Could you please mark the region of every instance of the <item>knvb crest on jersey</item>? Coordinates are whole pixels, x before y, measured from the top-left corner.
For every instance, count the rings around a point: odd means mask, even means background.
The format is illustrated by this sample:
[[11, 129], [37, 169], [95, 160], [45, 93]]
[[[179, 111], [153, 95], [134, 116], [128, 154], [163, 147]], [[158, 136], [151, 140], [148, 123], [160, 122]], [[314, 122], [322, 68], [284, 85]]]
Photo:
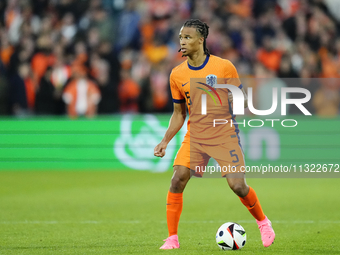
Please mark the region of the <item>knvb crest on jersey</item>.
[[217, 76], [212, 74], [211, 74], [207, 76], [206, 77], [206, 84], [212, 87], [216, 87], [215, 86], [217, 83]]

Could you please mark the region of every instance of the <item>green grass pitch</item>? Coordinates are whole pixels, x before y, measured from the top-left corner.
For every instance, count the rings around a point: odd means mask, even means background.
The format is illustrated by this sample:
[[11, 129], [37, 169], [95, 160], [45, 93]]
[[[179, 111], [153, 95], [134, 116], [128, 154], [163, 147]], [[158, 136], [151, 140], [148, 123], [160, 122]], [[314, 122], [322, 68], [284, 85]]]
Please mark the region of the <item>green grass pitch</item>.
[[[159, 249], [167, 235], [165, 201], [172, 173], [126, 172], [95, 171], [73, 172], [21, 172], [0, 172], [0, 254], [149, 254], [304, 254], [340, 254], [340, 212], [339, 189], [340, 179], [248, 179], [247, 181], [256, 191], [265, 212], [272, 221], [276, 236], [274, 244], [268, 248], [263, 247], [260, 238], [260, 234], [254, 219], [228, 187], [225, 179], [191, 179], [184, 194], [184, 206], [179, 227], [179, 238], [181, 246], [180, 250], [163, 251]], [[247, 231], [247, 243], [241, 251], [221, 251], [216, 245], [215, 234], [219, 226], [226, 221], [239, 222]]]

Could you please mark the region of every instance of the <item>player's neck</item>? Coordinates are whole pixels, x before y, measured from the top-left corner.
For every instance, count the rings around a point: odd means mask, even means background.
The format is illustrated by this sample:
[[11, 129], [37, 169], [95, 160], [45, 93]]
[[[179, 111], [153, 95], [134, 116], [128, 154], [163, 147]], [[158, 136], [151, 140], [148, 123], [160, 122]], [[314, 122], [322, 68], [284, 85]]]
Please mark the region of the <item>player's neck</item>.
[[193, 55], [189, 56], [188, 57], [188, 61], [189, 65], [194, 66], [192, 67], [197, 67], [201, 66], [204, 62], [206, 58], [206, 54], [202, 51], [197, 51], [199, 52], [195, 52]]

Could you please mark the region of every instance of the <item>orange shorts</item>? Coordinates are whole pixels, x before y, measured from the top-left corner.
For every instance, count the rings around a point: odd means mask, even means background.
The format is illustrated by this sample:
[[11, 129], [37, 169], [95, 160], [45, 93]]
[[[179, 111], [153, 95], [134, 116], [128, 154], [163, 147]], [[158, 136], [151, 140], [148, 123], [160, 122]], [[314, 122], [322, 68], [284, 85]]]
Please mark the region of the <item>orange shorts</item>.
[[217, 145], [210, 145], [192, 142], [191, 143], [189, 139], [185, 139], [182, 144], [178, 152], [174, 161], [174, 165], [180, 165], [185, 166], [196, 172], [195, 173], [194, 176], [202, 177], [205, 172], [212, 171], [212, 168], [207, 167], [208, 162], [210, 158], [214, 158], [217, 162], [219, 164], [219, 168], [215, 167], [214, 171], [216, 172], [220, 171], [223, 177], [229, 173], [244, 172], [245, 168], [245, 164], [244, 155], [241, 147], [237, 139], [232, 139], [226, 143], [221, 144]]

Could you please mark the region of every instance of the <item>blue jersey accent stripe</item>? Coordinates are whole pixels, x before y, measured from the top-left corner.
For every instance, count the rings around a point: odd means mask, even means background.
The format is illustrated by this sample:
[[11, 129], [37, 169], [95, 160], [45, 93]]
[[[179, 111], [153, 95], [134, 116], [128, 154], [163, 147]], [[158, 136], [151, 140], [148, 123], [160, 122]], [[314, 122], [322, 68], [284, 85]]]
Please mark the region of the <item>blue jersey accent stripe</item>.
[[242, 84], [237, 88], [242, 89], [243, 87], [243, 85]]
[[243, 153], [243, 150], [240, 139], [239, 134], [239, 129], [237, 121], [235, 119], [236, 116], [233, 113], [233, 112], [229, 99], [228, 101], [229, 107], [229, 111], [232, 117], [232, 120], [235, 127], [235, 132], [237, 136], [238, 140], [238, 143]]
[[243, 150], [240, 139], [239, 134], [239, 129], [237, 121], [236, 122], [235, 118], [232, 118], [233, 123], [235, 127], [235, 131], [238, 139], [238, 143], [243, 153], [244, 153]]
[[209, 55], [207, 55], [205, 60], [203, 64], [202, 65], [198, 67], [195, 67], [191, 66], [188, 62], [188, 65], [189, 69], [193, 70], [197, 71], [195, 70], [199, 70], [203, 69], [208, 62], [209, 60]]
[[173, 102], [176, 103], [185, 103], [186, 102], [185, 99], [179, 99], [181, 100], [175, 99], [173, 99]]

